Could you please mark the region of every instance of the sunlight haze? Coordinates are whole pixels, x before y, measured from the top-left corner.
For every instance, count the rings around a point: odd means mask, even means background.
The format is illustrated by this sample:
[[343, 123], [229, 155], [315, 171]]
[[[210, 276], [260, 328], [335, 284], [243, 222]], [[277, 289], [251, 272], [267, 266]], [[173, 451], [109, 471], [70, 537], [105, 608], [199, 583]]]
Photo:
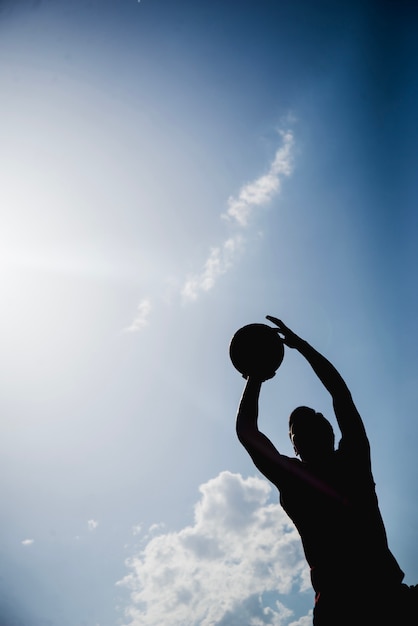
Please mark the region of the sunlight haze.
[[[351, 389], [371, 442], [374, 478], [390, 546], [411, 585], [418, 584], [416, 445], [418, 436], [417, 253], [417, 11], [412, 3], [294, 1], [85, 0], [0, 1], [1, 140], [0, 145], [1, 431], [1, 548], [0, 625], [18, 626], [311, 626], [313, 594], [298, 535], [279, 505], [277, 492], [261, 477], [235, 437], [235, 416], [244, 382], [229, 360], [228, 345], [237, 328], [276, 315], [334, 363]], [[286, 427], [290, 410], [303, 403], [323, 412], [335, 425], [330, 398], [301, 357], [288, 349], [276, 376], [263, 387], [259, 423], [284, 454], [293, 454]]]

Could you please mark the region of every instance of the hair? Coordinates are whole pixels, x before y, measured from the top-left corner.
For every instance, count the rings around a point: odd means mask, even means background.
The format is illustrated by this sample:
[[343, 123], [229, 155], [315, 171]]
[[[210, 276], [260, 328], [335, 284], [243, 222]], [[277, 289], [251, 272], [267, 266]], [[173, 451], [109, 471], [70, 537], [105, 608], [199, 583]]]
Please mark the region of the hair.
[[311, 408], [306, 406], [300, 406], [292, 411], [289, 417], [289, 433], [296, 426], [301, 423], [315, 420], [318, 425], [328, 431], [334, 436], [334, 432], [332, 426], [329, 421], [325, 418], [323, 414], [318, 412]]
[[316, 413], [315, 410], [309, 407], [305, 406], [299, 406], [292, 411], [289, 417], [289, 429], [292, 427], [294, 423], [303, 419], [310, 418], [317, 414]]

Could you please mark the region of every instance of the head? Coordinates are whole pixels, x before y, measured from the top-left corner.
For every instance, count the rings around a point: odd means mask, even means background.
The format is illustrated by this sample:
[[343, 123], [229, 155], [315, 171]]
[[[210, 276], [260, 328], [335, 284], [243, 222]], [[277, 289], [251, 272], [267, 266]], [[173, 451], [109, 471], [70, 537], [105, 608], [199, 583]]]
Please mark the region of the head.
[[334, 450], [335, 436], [330, 422], [320, 413], [315, 412], [312, 408], [302, 406], [295, 409], [291, 414], [289, 418], [289, 433], [295, 452], [303, 461], [310, 462], [320, 461], [330, 455]]

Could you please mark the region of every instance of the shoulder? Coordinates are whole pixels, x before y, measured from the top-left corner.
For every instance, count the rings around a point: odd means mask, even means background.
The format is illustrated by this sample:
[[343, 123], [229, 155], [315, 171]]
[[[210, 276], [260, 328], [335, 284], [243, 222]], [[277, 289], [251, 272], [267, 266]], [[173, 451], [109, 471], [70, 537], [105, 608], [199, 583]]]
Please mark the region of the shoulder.
[[367, 436], [361, 432], [356, 436], [344, 434], [339, 442], [338, 447], [335, 454], [336, 454], [337, 458], [346, 459], [350, 459], [358, 461], [362, 460], [365, 462], [370, 462], [370, 445]]
[[291, 477], [303, 470], [301, 469], [304, 464], [297, 459], [282, 454], [272, 457], [264, 455], [258, 455], [256, 453], [252, 455], [253, 461], [261, 473], [271, 482], [280, 489], [280, 486], [284, 484]]

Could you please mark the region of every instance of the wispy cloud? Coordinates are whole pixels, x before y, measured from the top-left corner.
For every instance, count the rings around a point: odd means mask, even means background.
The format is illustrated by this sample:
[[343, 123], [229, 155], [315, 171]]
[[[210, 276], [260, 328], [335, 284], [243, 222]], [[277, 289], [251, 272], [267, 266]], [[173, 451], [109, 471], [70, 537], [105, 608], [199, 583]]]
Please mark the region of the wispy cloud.
[[244, 241], [242, 235], [236, 235], [228, 239], [219, 246], [212, 248], [204, 265], [202, 272], [188, 278], [182, 289], [181, 293], [184, 298], [190, 300], [195, 300], [198, 296], [199, 292], [206, 292], [212, 289], [218, 277], [226, 272], [230, 267], [236, 255], [242, 247]]
[[222, 216], [228, 219], [236, 220], [239, 225], [243, 227], [247, 226], [249, 218], [257, 207], [267, 204], [280, 191], [282, 176], [288, 177], [292, 173], [293, 165], [293, 156], [292, 152], [294, 141], [294, 137], [292, 131], [279, 131], [282, 138], [282, 145], [277, 151], [274, 159], [269, 168], [268, 172], [251, 182], [243, 186], [236, 197], [231, 196], [228, 201], [228, 211]]
[[152, 309], [152, 305], [149, 298], [144, 298], [139, 304], [137, 308], [137, 312], [135, 317], [133, 321], [129, 327], [125, 328], [125, 332], [136, 332], [142, 329], [147, 326], [149, 321], [148, 319]]
[[291, 175], [293, 168], [293, 153], [294, 137], [291, 131], [280, 131], [282, 142], [267, 172], [251, 182], [243, 186], [236, 197], [231, 196], [228, 201], [228, 210], [220, 216], [233, 222], [239, 230], [234, 236], [227, 239], [221, 244], [211, 249], [201, 272], [188, 277], [182, 289], [181, 294], [185, 300], [196, 300], [199, 293], [208, 291], [213, 288], [217, 279], [231, 267], [239, 252], [243, 250], [245, 241], [241, 230], [248, 228], [250, 218], [257, 208], [270, 202], [274, 196], [280, 192], [282, 179]]
[[[184, 302], [196, 300], [203, 293], [210, 291], [215, 285], [218, 279], [229, 270], [245, 248], [246, 239], [242, 234], [250, 225], [250, 220], [258, 208], [269, 203], [280, 191], [283, 178], [290, 176], [293, 170], [293, 160], [294, 136], [292, 130], [278, 131], [281, 138], [281, 145], [277, 150], [267, 172], [242, 187], [236, 196], [231, 196], [227, 203], [227, 211], [221, 214], [221, 218], [232, 223], [235, 229], [235, 233], [229, 235], [220, 243], [210, 248], [207, 258], [203, 263], [201, 270], [188, 276], [180, 288], [180, 294]], [[135, 332], [140, 331], [147, 326], [152, 308], [151, 299], [145, 298], [140, 302], [135, 319], [124, 331]]]
[[22, 540], [21, 544], [24, 546], [28, 546], [33, 544], [34, 542], [34, 540], [32, 539], [24, 539], [26, 540]]
[[[167, 532], [148, 538], [145, 547], [127, 562], [131, 573], [117, 584], [129, 587], [132, 601], [126, 611], [130, 626], [159, 626], [166, 623], [172, 626], [194, 625], [205, 626], [243, 624], [262, 624], [266, 626], [308, 626], [313, 617], [296, 615], [283, 602], [295, 586], [299, 591], [310, 590], [308, 570], [303, 556], [299, 535], [278, 503], [270, 502], [271, 487], [265, 480], [255, 477], [244, 479], [241, 475], [223, 472], [200, 487], [200, 499], [195, 506], [194, 524], [176, 532]], [[263, 595], [278, 592], [274, 601]]]

